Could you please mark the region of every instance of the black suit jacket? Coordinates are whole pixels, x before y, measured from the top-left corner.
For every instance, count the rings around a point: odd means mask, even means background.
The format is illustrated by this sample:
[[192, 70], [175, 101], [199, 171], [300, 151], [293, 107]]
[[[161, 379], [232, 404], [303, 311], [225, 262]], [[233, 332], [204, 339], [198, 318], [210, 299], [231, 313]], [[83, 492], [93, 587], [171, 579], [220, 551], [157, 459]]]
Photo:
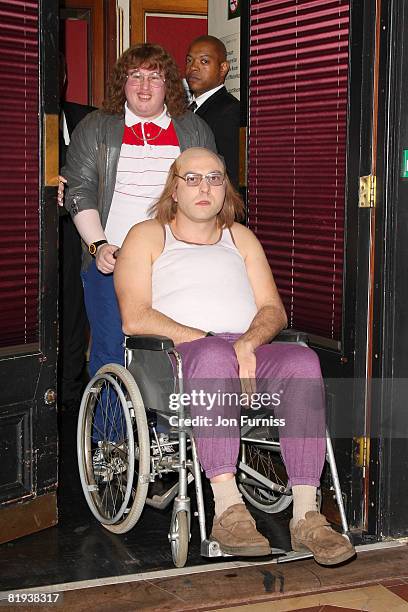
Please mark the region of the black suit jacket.
[[223, 87], [205, 101], [195, 112], [198, 115], [208, 124], [213, 131], [218, 151], [224, 158], [228, 174], [235, 187], [238, 187], [239, 179], [239, 139], [240, 117], [240, 102]]
[[[75, 128], [82, 119], [89, 113], [96, 109], [95, 107], [71, 102], [67, 102], [63, 101], [61, 107], [61, 109], [65, 115], [69, 136], [71, 137]], [[62, 168], [65, 163], [66, 150], [67, 148], [61, 134], [60, 137], [60, 167]]]
[[90, 112], [97, 109], [95, 107], [71, 102], [65, 102], [65, 100], [62, 104], [62, 109], [66, 118], [69, 135], [71, 136], [74, 129], [81, 120]]

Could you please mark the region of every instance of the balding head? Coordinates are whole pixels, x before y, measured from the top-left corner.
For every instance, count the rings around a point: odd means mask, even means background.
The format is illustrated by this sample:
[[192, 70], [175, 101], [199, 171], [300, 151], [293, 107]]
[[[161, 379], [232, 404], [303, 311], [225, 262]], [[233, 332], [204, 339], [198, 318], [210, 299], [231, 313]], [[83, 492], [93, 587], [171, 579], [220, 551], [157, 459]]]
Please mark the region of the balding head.
[[206, 172], [219, 171], [225, 174], [225, 166], [223, 160], [214, 152], [208, 149], [200, 147], [193, 147], [187, 149], [181, 153], [176, 162], [177, 169], [177, 173], [184, 174], [188, 172], [198, 173], [202, 173], [203, 167], [212, 168]]
[[225, 177], [223, 185], [212, 187], [213, 191], [225, 196], [223, 206], [217, 216], [219, 227], [230, 227], [233, 223], [235, 218], [239, 219], [243, 218], [243, 201], [231, 184], [226, 174], [224, 160], [213, 152], [204, 148], [189, 148], [182, 153], [173, 163], [170, 168], [167, 180], [162, 194], [158, 201], [149, 209], [149, 214], [157, 219], [161, 224], [166, 224], [176, 217], [177, 209], [177, 189], [180, 184], [185, 195], [194, 198], [198, 187], [187, 187], [183, 179], [187, 173], [199, 174], [203, 176], [212, 173], [222, 173]]

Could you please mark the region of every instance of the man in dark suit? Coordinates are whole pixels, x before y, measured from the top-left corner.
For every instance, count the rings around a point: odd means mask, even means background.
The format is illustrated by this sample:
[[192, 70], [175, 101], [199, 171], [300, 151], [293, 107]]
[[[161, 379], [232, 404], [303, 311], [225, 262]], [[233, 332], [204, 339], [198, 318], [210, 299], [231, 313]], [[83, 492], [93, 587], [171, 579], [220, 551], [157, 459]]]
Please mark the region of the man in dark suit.
[[211, 128], [214, 134], [218, 151], [224, 158], [228, 174], [234, 186], [238, 188], [239, 178], [239, 138], [240, 116], [240, 102], [225, 89], [224, 82], [229, 70], [225, 45], [219, 39], [212, 36], [200, 36], [191, 43], [186, 59], [186, 79], [194, 97], [189, 108], [202, 118]]
[[[60, 208], [59, 224], [59, 340], [58, 383], [59, 405], [70, 411], [76, 411], [79, 406], [81, 394], [86, 375], [86, 354], [88, 339], [88, 323], [85, 310], [82, 284], [80, 275], [82, 256], [81, 241], [77, 230], [70, 216], [64, 208]], [[93, 107], [69, 102], [62, 102], [60, 117], [61, 124], [60, 137], [60, 167], [64, 166], [66, 150], [69, 143], [69, 139], [76, 125], [90, 112], [95, 109]]]

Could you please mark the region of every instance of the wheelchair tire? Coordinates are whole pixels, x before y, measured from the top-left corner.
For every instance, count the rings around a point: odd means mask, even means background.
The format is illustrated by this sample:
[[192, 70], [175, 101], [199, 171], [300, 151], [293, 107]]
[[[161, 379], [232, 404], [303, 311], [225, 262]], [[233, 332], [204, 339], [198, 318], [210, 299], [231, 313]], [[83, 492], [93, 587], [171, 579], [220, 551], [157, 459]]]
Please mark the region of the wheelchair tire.
[[189, 533], [188, 516], [186, 511], [182, 510], [177, 513], [172, 521], [170, 531], [170, 542], [173, 561], [175, 567], [180, 568], [184, 567], [186, 563], [188, 555], [189, 539]]
[[[100, 369], [87, 385], [81, 403], [78, 421], [77, 442], [78, 464], [83, 491], [90, 509], [99, 522], [108, 530], [114, 533], [126, 533], [137, 523], [144, 506], [149, 485], [150, 467], [150, 442], [144, 406], [137, 384], [127, 369], [118, 364], [107, 364]], [[99, 407], [102, 423], [102, 430], [94, 418], [96, 407]], [[91, 440], [96, 430], [99, 442]]]
[[[243, 442], [244, 449], [245, 463], [272, 481], [282, 486], [287, 487], [288, 479], [281, 454], [277, 448], [270, 446], [257, 444], [255, 439], [254, 442]], [[262, 484], [249, 484], [245, 483], [245, 475], [238, 474], [239, 489], [246, 500], [254, 507], [266, 513], [277, 513], [283, 511], [291, 504], [293, 497], [291, 494], [287, 495], [272, 491]]]

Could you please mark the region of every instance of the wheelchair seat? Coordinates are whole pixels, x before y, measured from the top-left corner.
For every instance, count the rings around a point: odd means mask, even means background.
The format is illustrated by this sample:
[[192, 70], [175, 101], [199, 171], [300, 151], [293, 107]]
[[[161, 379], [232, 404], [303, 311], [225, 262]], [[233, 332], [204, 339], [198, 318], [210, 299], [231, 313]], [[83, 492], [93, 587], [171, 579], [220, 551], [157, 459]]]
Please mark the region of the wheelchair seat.
[[174, 349], [174, 344], [170, 339], [160, 336], [134, 336], [125, 338], [125, 366], [137, 382], [146, 409], [164, 414], [171, 414], [169, 407], [169, 396], [176, 392], [176, 383], [173, 366], [169, 353]]

